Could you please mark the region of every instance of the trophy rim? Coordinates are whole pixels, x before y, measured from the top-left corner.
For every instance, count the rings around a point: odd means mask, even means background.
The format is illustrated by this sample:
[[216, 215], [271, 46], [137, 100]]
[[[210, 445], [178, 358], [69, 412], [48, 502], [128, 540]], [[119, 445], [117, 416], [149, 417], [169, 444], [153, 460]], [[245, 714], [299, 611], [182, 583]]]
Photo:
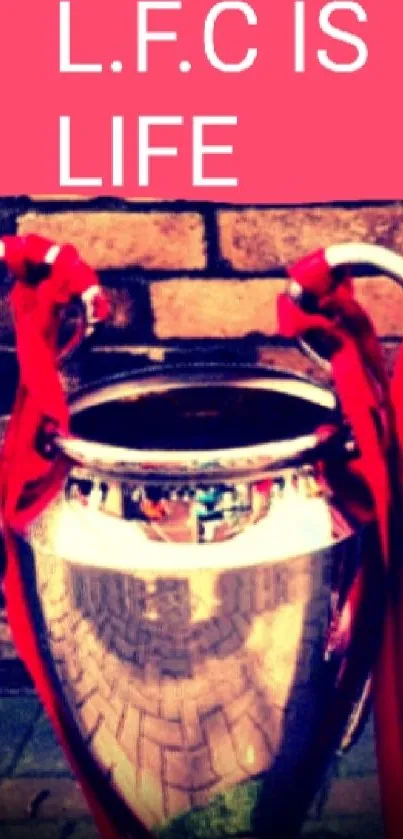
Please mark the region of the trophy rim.
[[195, 480], [209, 482], [225, 478], [258, 480], [284, 467], [314, 462], [325, 448], [335, 442], [340, 435], [341, 426], [336, 396], [330, 387], [290, 371], [249, 364], [228, 364], [215, 362], [208, 364], [179, 364], [161, 369], [149, 368], [120, 376], [108, 381], [99, 382], [73, 395], [69, 406], [72, 418], [82, 411], [118, 400], [132, 400], [141, 396], [162, 394], [172, 389], [219, 386], [225, 388], [246, 388], [288, 395], [329, 411], [329, 423], [320, 425], [308, 433], [290, 438], [240, 446], [202, 449], [146, 449], [130, 448], [88, 439], [73, 434], [58, 436], [56, 446], [74, 465], [90, 473], [159, 483], [165, 479], [171, 482]]

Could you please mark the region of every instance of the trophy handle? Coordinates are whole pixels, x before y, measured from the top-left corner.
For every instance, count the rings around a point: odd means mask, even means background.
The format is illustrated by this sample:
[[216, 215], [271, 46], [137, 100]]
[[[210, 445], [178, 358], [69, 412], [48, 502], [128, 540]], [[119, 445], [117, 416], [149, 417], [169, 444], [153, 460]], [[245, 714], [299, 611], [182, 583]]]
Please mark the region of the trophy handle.
[[[30, 234], [25, 237], [17, 236], [4, 236], [0, 241], [0, 259], [5, 265], [13, 281], [10, 296], [16, 339], [16, 349], [19, 365], [19, 381], [13, 412], [7, 426], [3, 447], [0, 480], [2, 495], [0, 507], [4, 523], [23, 528], [35, 514], [37, 506], [47, 501], [46, 486], [50, 497], [54, 489], [50, 477], [55, 450], [54, 440], [58, 433], [67, 431], [69, 424], [69, 410], [62, 382], [58, 370], [63, 359], [75, 349], [91, 333], [98, 322], [106, 319], [109, 312], [109, 304], [95, 271], [81, 259], [76, 249], [70, 244], [57, 244], [41, 236]], [[67, 338], [61, 344], [60, 329], [69, 307], [79, 302], [80, 316]], [[18, 500], [29, 485], [35, 485], [36, 489], [28, 504], [20, 508]]]
[[[334, 274], [335, 269], [344, 267], [348, 268], [358, 265], [366, 265], [380, 270], [391, 278], [403, 288], [403, 256], [381, 245], [358, 242], [331, 245], [320, 252], [320, 257], [322, 262], [333, 276], [333, 285], [327, 290], [332, 291], [337, 285], [338, 281]], [[288, 295], [302, 307], [312, 311], [315, 302], [294, 276], [288, 287]], [[328, 373], [330, 372], [330, 362], [322, 355], [304, 338], [298, 337], [297, 342], [304, 354]], [[313, 256], [319, 258], [319, 253]], [[293, 267], [289, 273], [293, 274]], [[305, 259], [301, 262], [306, 265]]]
[[[29, 309], [31, 321], [36, 320], [38, 329], [49, 345], [56, 342], [56, 359], [59, 363], [76, 348], [84, 338], [92, 334], [97, 323], [106, 319], [109, 313], [109, 305], [104, 292], [100, 285], [96, 272], [82, 260], [74, 247], [68, 244], [58, 244], [41, 236], [31, 234], [25, 237], [15, 236], [4, 236], [0, 241], [0, 262], [4, 262], [14, 282], [11, 293], [11, 302], [16, 323], [17, 341], [17, 351], [19, 350], [18, 339], [22, 341], [23, 336], [18, 334], [19, 318], [25, 308]], [[61, 346], [57, 345], [56, 333], [70, 307], [78, 302], [80, 306], [80, 318], [68, 340]], [[50, 333], [45, 336], [45, 331]]]

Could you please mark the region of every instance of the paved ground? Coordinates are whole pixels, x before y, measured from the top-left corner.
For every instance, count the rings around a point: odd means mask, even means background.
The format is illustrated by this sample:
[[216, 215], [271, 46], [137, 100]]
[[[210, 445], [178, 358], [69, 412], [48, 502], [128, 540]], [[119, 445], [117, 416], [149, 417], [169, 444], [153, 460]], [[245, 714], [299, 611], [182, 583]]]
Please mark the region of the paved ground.
[[[12, 694], [3, 687], [0, 699], [0, 839], [96, 839], [97, 835], [79, 789], [54, 738], [52, 731], [33, 692], [27, 689]], [[321, 839], [380, 839], [382, 832], [380, 824], [377, 780], [373, 747], [372, 724], [370, 720], [360, 740], [348, 755], [344, 757], [334, 769], [327, 792], [322, 801], [319, 796], [304, 830], [304, 836]]]

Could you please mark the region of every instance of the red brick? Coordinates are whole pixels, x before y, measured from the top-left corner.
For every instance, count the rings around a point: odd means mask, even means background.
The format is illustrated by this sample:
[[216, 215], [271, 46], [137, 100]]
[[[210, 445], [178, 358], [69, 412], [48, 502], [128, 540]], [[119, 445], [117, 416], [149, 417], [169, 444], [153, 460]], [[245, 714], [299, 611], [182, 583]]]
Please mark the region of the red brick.
[[[151, 284], [150, 292], [155, 318], [155, 333], [159, 339], [184, 338], [229, 338], [242, 337], [255, 332], [270, 336], [278, 332], [276, 303], [278, 295], [286, 288], [286, 281], [281, 279], [252, 279], [248, 280], [232, 279], [195, 280], [185, 278], [162, 281]], [[382, 336], [401, 337], [403, 332], [403, 290], [386, 277], [364, 278], [355, 279], [357, 298], [372, 318], [378, 334]]]
[[[357, 299], [369, 314], [379, 335], [384, 335], [392, 337], [402, 337], [403, 331], [403, 289], [390, 279], [385, 277], [372, 277], [356, 279], [354, 285]], [[401, 235], [403, 245], [403, 229]]]
[[269, 336], [277, 331], [277, 322], [275, 302], [278, 293], [285, 288], [285, 280], [260, 280], [212, 279], [207, 280], [174, 279], [152, 283], [150, 291], [155, 319], [155, 333], [159, 339], [182, 338], [201, 338], [206, 337], [219, 338], [242, 337], [252, 332], [260, 332]]
[[264, 270], [283, 263], [291, 262], [310, 251], [333, 244], [351, 241], [362, 241], [380, 244], [403, 251], [403, 209], [400, 204], [381, 207], [369, 207], [340, 209], [331, 207], [278, 209], [243, 209], [220, 212], [218, 216], [220, 241], [222, 254], [235, 270], [245, 270], [249, 271]]
[[205, 267], [204, 229], [201, 217], [196, 213], [163, 213], [91, 212], [76, 211], [71, 212], [47, 214], [29, 213], [19, 219], [18, 230], [19, 234], [36, 233], [46, 236], [58, 243], [69, 242], [77, 247], [83, 259], [95, 268], [112, 268], [135, 265], [150, 269], [201, 269]]

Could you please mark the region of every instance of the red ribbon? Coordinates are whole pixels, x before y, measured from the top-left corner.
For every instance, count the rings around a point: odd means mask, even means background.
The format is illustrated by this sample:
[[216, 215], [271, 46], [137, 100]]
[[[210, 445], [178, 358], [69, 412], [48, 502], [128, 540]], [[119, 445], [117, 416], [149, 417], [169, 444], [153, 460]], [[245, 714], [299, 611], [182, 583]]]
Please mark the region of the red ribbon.
[[[60, 454], [51, 459], [37, 444], [41, 436], [51, 444], [53, 433], [68, 433], [69, 417], [66, 399], [58, 371], [59, 353], [57, 339], [61, 313], [64, 307], [77, 297], [84, 299], [90, 320], [104, 319], [108, 313], [108, 303], [94, 271], [82, 261], [74, 247], [67, 245], [59, 248], [47, 239], [31, 235], [26, 237], [5, 237], [2, 241], [5, 248], [4, 261], [16, 280], [11, 293], [11, 305], [15, 323], [17, 353], [19, 361], [19, 384], [12, 416], [7, 429], [2, 456], [0, 480], [0, 499], [7, 559], [4, 586], [8, 619], [17, 651], [30, 674], [60, 742], [82, 787], [101, 835], [106, 839], [122, 839], [123, 835], [117, 820], [94, 785], [86, 767], [78, 755], [70, 722], [63, 701], [56, 691], [39, 645], [27, 599], [18, 548], [18, 536], [58, 492], [70, 466]], [[83, 334], [78, 330], [68, 347], [79, 343]], [[42, 278], [34, 277], [39, 268]]]
[[[342, 409], [352, 428], [362, 456], [352, 467], [370, 491], [373, 500], [387, 582], [387, 601], [382, 643], [374, 673], [374, 694], [376, 741], [383, 816], [388, 839], [401, 839], [403, 832], [403, 573], [401, 540], [403, 512], [400, 478], [400, 452], [403, 448], [403, 355], [399, 357], [391, 389], [382, 359], [381, 349], [372, 324], [365, 312], [354, 299], [351, 281], [347, 278], [336, 284], [323, 250], [308, 256], [289, 269], [290, 277], [298, 283], [302, 293], [312, 294], [316, 304], [314, 313], [306, 311], [299, 301], [282, 294], [278, 301], [279, 331], [286, 337], [307, 337], [314, 329], [328, 342], [332, 373]], [[362, 575], [357, 580], [359, 589], [362, 583]], [[353, 597], [357, 600], [357, 584]]]

